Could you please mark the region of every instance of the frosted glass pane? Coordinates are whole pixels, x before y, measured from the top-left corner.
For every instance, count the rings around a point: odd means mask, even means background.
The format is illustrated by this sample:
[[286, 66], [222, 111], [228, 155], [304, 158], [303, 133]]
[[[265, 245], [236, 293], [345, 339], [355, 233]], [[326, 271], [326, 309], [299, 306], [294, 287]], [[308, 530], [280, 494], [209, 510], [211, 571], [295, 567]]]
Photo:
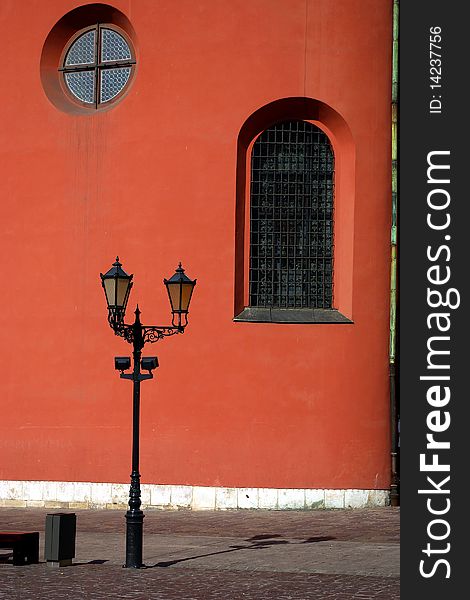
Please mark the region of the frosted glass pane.
[[104, 103], [110, 100], [119, 94], [125, 86], [129, 78], [131, 70], [131, 67], [124, 67], [120, 68], [103, 69], [101, 72], [100, 91], [100, 102]]
[[72, 94], [80, 100], [87, 103], [94, 103], [95, 89], [95, 82], [94, 71], [83, 71], [77, 72], [65, 73], [65, 81]]
[[132, 58], [129, 46], [123, 37], [115, 31], [108, 29], [101, 29], [101, 58], [102, 62], [122, 60], [129, 60]]
[[68, 52], [65, 63], [66, 66], [70, 66], [94, 63], [95, 61], [95, 54], [96, 32], [95, 30], [91, 30], [81, 36], [73, 43]]

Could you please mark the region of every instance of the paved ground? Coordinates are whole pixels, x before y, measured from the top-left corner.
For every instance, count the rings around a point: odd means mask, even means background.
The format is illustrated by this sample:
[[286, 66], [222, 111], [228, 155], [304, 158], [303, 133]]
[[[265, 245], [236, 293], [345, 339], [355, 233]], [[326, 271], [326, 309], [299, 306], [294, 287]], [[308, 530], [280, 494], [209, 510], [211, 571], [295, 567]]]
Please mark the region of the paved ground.
[[[349, 600], [399, 600], [399, 510], [391, 508], [371, 509], [316, 511], [147, 511], [144, 522], [144, 558], [147, 568], [141, 570], [123, 569], [125, 525], [124, 514], [120, 511], [76, 511], [77, 519], [76, 558], [72, 567], [52, 568], [43, 563], [21, 567], [11, 565], [7, 559], [0, 560], [0, 600], [58, 600], [62, 599], [125, 600]], [[40, 560], [43, 561], [45, 514], [53, 511], [42, 509], [0, 509], [0, 530], [40, 531]]]

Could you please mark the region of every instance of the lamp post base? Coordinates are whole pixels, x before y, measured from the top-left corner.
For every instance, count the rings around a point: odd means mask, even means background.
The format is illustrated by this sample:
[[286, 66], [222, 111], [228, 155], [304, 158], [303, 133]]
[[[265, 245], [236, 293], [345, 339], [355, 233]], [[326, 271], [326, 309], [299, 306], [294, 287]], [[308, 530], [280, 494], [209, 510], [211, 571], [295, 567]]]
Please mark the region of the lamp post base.
[[144, 513], [140, 510], [133, 511], [129, 510], [126, 514], [126, 561], [124, 567], [127, 568], [142, 568], [146, 566], [142, 563], [143, 547], [143, 525]]

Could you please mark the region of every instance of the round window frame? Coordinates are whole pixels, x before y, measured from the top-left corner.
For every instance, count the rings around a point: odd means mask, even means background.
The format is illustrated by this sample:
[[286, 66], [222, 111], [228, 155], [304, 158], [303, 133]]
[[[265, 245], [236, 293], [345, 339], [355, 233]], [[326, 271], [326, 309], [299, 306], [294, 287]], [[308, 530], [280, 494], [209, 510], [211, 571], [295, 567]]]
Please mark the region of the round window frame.
[[[135, 74], [137, 62], [134, 46], [131, 38], [123, 29], [112, 23], [96, 23], [93, 25], [89, 25], [75, 32], [65, 45], [61, 53], [58, 67], [60, 88], [67, 99], [74, 105], [91, 113], [103, 111], [109, 109], [121, 100], [129, 91]], [[65, 79], [65, 73], [75, 71], [79, 71], [81, 69], [66, 69], [65, 62], [68, 52], [77, 39], [89, 31], [95, 30], [99, 33], [101, 29], [109, 29], [114, 31], [123, 37], [129, 47], [131, 55], [131, 59], [124, 61], [109, 61], [106, 63], [101, 63], [100, 57], [96, 56], [95, 62], [93, 64], [93, 71], [101, 73], [102, 70], [121, 65], [131, 68], [128, 80], [121, 91], [111, 99], [103, 103], [98, 101], [101, 89], [100, 87], [95, 87], [95, 101], [92, 103], [85, 102], [76, 97], [69, 88]], [[99, 35], [97, 44], [98, 54], [101, 50], [101, 35]], [[100, 77], [96, 77], [95, 82], [100, 82]], [[92, 66], [92, 63], [87, 63], [84, 67]], [[84, 68], [82, 71], [88, 70]]]

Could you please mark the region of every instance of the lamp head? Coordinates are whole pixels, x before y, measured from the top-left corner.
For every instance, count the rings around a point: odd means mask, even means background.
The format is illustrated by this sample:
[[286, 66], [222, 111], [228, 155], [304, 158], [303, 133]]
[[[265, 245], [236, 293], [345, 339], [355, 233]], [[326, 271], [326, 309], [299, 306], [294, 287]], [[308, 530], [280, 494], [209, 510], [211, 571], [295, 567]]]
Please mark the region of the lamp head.
[[129, 369], [131, 364], [131, 362], [130, 357], [115, 357], [115, 369], [122, 372]]
[[101, 279], [107, 302], [110, 320], [116, 323], [121, 322], [124, 318], [126, 308], [131, 288], [133, 284], [132, 281], [133, 275], [128, 275], [123, 269], [118, 257], [116, 257], [116, 261], [110, 270], [104, 274], [100, 274]]
[[145, 357], [141, 359], [141, 368], [144, 370], [148, 370], [149, 372], [155, 369], [159, 366], [158, 359], [157, 357]]
[[167, 289], [173, 317], [173, 325], [175, 325], [175, 319], [177, 319], [179, 328], [187, 326], [187, 315], [189, 311], [189, 307], [193, 291], [196, 284], [196, 280], [191, 280], [185, 273], [180, 261], [178, 268], [175, 270], [175, 274], [169, 279], [164, 279], [164, 283]]

